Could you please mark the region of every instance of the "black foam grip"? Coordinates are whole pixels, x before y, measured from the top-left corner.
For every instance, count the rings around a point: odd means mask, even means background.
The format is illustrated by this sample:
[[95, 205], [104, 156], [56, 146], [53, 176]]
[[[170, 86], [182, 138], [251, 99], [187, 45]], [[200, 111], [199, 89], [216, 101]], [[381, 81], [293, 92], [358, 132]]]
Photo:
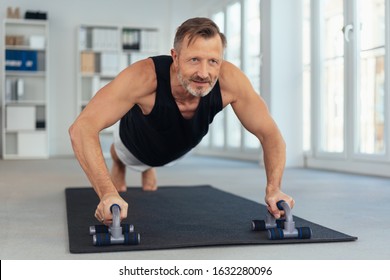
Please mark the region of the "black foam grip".
[[120, 209], [118, 210], [121, 210], [120, 206], [117, 204], [112, 204], [110, 208], [110, 212], [112, 213], [112, 209], [115, 205], [116, 206]]
[[129, 245], [138, 245], [140, 242], [140, 235], [138, 233], [132, 232], [125, 232], [124, 235], [124, 244]]
[[252, 230], [255, 231], [262, 231], [266, 230], [266, 225], [264, 220], [252, 220]]
[[268, 230], [268, 238], [271, 240], [279, 240], [284, 239], [284, 234], [282, 229], [278, 228], [272, 228]]
[[129, 232], [130, 232], [130, 229], [131, 225], [129, 224], [121, 224], [122, 229], [122, 233]]
[[283, 200], [281, 200], [277, 202], [277, 206], [279, 210], [283, 210], [282, 203], [286, 201]]
[[96, 246], [103, 246], [110, 245], [111, 243], [111, 235], [108, 233], [98, 233], [100, 234], [96, 234]]
[[308, 227], [299, 227], [297, 228], [296, 228], [298, 232], [298, 237], [296, 238], [301, 239], [310, 239], [312, 235], [312, 232], [310, 228]]
[[277, 219], [276, 222], [278, 228], [284, 228], [284, 225], [285, 219]]
[[95, 225], [95, 232], [96, 234], [101, 233], [109, 233], [109, 228], [105, 225]]

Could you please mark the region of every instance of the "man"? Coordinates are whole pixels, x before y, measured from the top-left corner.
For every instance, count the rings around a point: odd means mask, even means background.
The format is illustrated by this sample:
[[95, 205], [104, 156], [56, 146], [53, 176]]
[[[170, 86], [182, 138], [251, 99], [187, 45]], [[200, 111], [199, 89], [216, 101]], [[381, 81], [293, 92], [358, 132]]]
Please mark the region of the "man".
[[[153, 167], [166, 165], [184, 155], [199, 143], [208, 130], [209, 125], [217, 113], [230, 104], [243, 126], [257, 137], [262, 144], [267, 181], [265, 200], [271, 213], [278, 219], [282, 213], [276, 208], [276, 202], [283, 199], [293, 207], [294, 200], [281, 191], [281, 181], [285, 163], [285, 143], [263, 100], [257, 95], [246, 76], [236, 67], [222, 58], [227, 41], [214, 22], [206, 18], [193, 18], [184, 22], [177, 30], [171, 56], [157, 56], [135, 63], [124, 70], [111, 82], [100, 90], [81, 113], [69, 130], [74, 151], [77, 158], [100, 199], [94, 216], [105, 225], [111, 224], [112, 218], [109, 208], [115, 203], [121, 206], [121, 219], [126, 218], [128, 205], [118, 193], [126, 190], [125, 175], [126, 166], [132, 167], [142, 172], [142, 186], [144, 191], [152, 191], [157, 189], [156, 173]], [[111, 148], [113, 163], [111, 175], [106, 167], [99, 141], [99, 131], [114, 124], [120, 120], [119, 130], [116, 134], [114, 143]]]

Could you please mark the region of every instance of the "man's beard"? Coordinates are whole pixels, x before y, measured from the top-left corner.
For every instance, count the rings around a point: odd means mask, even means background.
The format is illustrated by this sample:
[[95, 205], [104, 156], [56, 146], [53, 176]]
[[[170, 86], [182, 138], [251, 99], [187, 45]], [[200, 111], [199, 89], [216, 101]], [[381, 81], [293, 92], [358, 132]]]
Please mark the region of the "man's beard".
[[[180, 71], [179, 70], [177, 75], [178, 79], [181, 84], [185, 89], [187, 91], [192, 95], [196, 97], [203, 97], [207, 95], [213, 88], [216, 83], [217, 79], [213, 80], [212, 82], [210, 78], [205, 79], [200, 77], [196, 75], [191, 76], [189, 80], [184, 80], [184, 79]], [[191, 84], [190, 86], [191, 81], [200, 82], [207, 82], [209, 85], [209, 87], [205, 89], [202, 87], [191, 88]]]

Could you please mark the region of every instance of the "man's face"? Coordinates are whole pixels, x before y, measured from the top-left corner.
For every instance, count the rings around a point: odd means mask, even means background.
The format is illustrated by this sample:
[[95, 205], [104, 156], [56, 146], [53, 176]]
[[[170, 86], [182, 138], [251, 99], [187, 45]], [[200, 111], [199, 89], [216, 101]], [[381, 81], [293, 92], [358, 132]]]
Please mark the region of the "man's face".
[[185, 38], [178, 53], [176, 50], [172, 50], [172, 55], [177, 71], [178, 80], [185, 89], [188, 92], [194, 96], [199, 97], [206, 96], [212, 89], [217, 81], [223, 59], [223, 49], [220, 37], [218, 35], [212, 38], [206, 39], [199, 37], [193, 40], [188, 47], [188, 37]]

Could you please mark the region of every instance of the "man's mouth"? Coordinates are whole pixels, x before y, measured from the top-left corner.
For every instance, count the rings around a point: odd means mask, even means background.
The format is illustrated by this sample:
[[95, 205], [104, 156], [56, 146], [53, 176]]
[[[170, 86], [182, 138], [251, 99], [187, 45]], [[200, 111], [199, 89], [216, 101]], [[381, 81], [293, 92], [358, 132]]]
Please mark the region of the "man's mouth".
[[208, 80], [202, 80], [196, 79], [192, 79], [193, 82], [197, 83], [210, 84], [210, 81]]

